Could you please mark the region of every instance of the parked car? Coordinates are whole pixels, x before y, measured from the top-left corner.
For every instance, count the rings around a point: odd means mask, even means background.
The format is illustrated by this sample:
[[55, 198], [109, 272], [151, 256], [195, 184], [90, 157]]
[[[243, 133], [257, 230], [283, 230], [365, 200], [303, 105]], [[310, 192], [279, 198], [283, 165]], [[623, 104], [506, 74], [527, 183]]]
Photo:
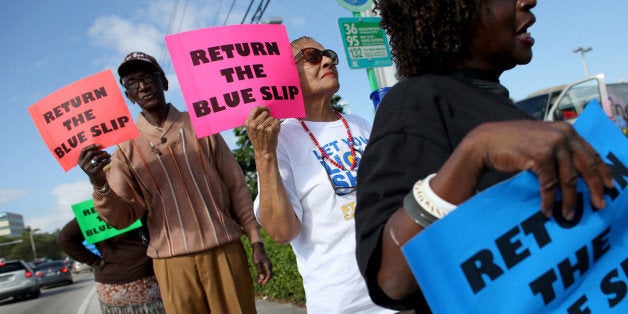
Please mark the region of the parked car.
[[80, 261], [75, 261], [72, 266], [72, 272], [76, 274], [78, 274], [84, 272], [90, 272], [92, 271], [92, 267], [87, 264], [79, 262]]
[[17, 299], [28, 298], [37, 298], [40, 294], [40, 287], [34, 272], [27, 263], [21, 260], [14, 260], [0, 262], [0, 299], [4, 299], [9, 297], [13, 297]]
[[41, 263], [36, 267], [35, 272], [37, 278], [41, 287], [57, 285], [64, 284], [73, 284], [73, 279], [72, 274], [70, 270], [63, 261], [59, 260], [55, 261], [50, 261]]
[[628, 135], [628, 83], [606, 83], [603, 74], [599, 74], [571, 84], [552, 87], [531, 94], [525, 99], [515, 102], [515, 104], [533, 116], [538, 120], [547, 121], [566, 121], [572, 124], [582, 112], [585, 106], [592, 100], [597, 100], [608, 117], [621, 129], [624, 134]]

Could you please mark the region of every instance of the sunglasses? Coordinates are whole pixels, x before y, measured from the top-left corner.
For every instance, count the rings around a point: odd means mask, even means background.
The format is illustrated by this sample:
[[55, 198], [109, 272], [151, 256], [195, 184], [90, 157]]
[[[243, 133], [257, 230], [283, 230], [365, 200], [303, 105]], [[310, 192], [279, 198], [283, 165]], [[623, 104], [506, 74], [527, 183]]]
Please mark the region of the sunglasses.
[[145, 85], [155, 82], [158, 78], [160, 74], [159, 72], [154, 72], [154, 73], [135, 79], [130, 79], [121, 81], [122, 85], [128, 90], [130, 91], [134, 91], [138, 89], [139, 87], [139, 83], [141, 82]]
[[316, 48], [311, 47], [309, 48], [305, 48], [300, 50], [300, 51], [294, 58], [295, 63], [302, 55], [306, 61], [316, 65], [322, 61], [323, 56], [329, 57], [334, 65], [338, 65], [339, 61], [337, 53], [332, 50], [328, 49], [322, 51]]
[[[325, 170], [325, 172], [331, 185], [334, 190], [335, 193], [340, 196], [345, 195], [352, 193], [356, 190], [356, 186], [339, 186], [334, 183], [334, 181], [331, 176], [329, 167], [325, 165], [322, 165]], [[357, 149], [356, 148], [356, 152], [358, 160], [361, 159], [362, 151]], [[353, 171], [357, 172], [357, 168]], [[325, 163], [324, 159], [323, 158], [323, 163]]]

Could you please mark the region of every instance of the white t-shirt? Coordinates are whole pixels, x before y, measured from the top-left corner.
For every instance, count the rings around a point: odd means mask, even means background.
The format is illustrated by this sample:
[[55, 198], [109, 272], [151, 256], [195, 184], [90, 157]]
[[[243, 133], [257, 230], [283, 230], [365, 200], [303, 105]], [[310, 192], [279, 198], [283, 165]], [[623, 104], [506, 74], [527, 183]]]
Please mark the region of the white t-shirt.
[[[355, 236], [354, 213], [356, 198], [355, 191], [345, 195], [337, 195], [329, 179], [334, 181], [340, 192], [346, 192], [346, 188], [355, 187], [357, 178], [357, 167], [352, 171], [343, 171], [325, 159], [323, 167], [322, 155], [297, 119], [286, 119], [281, 126], [277, 148], [278, 162], [283, 182], [296, 214], [302, 224], [301, 232], [291, 243], [295, 254], [299, 271], [303, 279], [308, 313], [391, 313], [395, 312], [377, 306], [371, 301], [363, 278], [358, 270], [355, 252]], [[347, 132], [341, 120], [331, 122], [318, 122], [304, 121], [326, 154], [349, 170], [351, 155]], [[353, 137], [358, 160], [368, 141], [371, 129], [370, 124], [360, 117], [348, 114], [344, 115]], [[255, 213], [259, 221], [259, 196], [255, 203]]]

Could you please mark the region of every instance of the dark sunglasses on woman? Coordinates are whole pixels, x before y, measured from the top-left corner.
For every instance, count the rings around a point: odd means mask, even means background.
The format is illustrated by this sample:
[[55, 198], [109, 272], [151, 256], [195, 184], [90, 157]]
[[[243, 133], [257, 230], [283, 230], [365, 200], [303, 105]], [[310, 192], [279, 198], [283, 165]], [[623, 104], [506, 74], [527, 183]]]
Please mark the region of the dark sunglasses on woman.
[[316, 48], [311, 47], [305, 48], [300, 50], [300, 51], [294, 58], [295, 63], [302, 55], [306, 61], [316, 65], [322, 61], [323, 56], [329, 57], [334, 65], [337, 65], [339, 62], [338, 55], [333, 50], [327, 49], [322, 51]]

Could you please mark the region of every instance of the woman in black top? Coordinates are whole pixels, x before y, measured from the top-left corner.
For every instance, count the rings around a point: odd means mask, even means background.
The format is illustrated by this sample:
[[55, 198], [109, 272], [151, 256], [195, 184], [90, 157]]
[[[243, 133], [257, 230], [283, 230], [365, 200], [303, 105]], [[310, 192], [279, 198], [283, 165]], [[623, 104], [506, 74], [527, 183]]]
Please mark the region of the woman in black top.
[[555, 202], [556, 191], [560, 188], [563, 195], [562, 215], [568, 220], [573, 218], [576, 201], [575, 183], [581, 175], [590, 188], [593, 204], [598, 208], [604, 207], [603, 188], [613, 186], [609, 170], [591, 147], [566, 122], [539, 123], [513, 105], [506, 88], [499, 83], [499, 77], [505, 71], [531, 60], [534, 41], [527, 29], [536, 21], [531, 9], [537, 5], [537, 0], [428, 0], [420, 1], [378, 0], [375, 8], [382, 16], [382, 26], [388, 33], [399, 76], [402, 80], [389, 91], [378, 108], [371, 136], [358, 173], [356, 220], [357, 256], [359, 266], [375, 303], [398, 310], [414, 309], [423, 314], [430, 311], [401, 251], [401, 246], [433, 221], [441, 217], [477, 192], [505, 179], [522, 170], [531, 170], [537, 174], [541, 188], [541, 211], [549, 216]]
[[83, 245], [85, 239], [75, 217], [64, 226], [57, 237], [57, 241], [61, 248], [74, 260], [91, 265], [95, 270], [95, 275], [96, 288], [102, 313], [165, 313], [162, 302], [158, 284], [153, 271], [152, 259], [146, 255], [146, 237], [144, 228], [135, 229], [94, 244], [103, 257], [95, 254]]

